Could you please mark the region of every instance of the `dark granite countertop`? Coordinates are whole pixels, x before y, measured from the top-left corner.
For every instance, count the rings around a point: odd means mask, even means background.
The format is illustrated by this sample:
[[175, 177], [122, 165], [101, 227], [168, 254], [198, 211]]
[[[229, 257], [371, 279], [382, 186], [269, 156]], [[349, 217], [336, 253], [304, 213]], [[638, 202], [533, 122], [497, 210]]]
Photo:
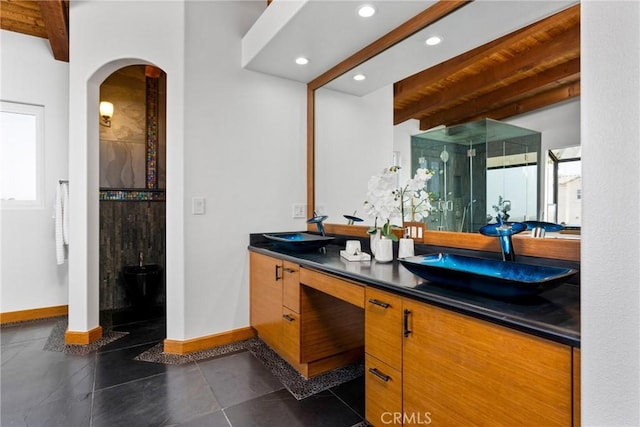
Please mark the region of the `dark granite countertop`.
[[[534, 297], [518, 300], [502, 300], [462, 291], [429, 282], [413, 274], [396, 260], [390, 263], [379, 263], [374, 260], [362, 262], [350, 262], [340, 257], [339, 251], [345, 247], [337, 245], [328, 245], [325, 254], [319, 251], [306, 253], [284, 251], [258, 239], [252, 239], [249, 250], [287, 260], [309, 268], [357, 281], [365, 285], [381, 289], [413, 299], [502, 325], [550, 340], [580, 348], [580, 289], [578, 284], [567, 283]], [[416, 253], [424, 253], [416, 248]]]

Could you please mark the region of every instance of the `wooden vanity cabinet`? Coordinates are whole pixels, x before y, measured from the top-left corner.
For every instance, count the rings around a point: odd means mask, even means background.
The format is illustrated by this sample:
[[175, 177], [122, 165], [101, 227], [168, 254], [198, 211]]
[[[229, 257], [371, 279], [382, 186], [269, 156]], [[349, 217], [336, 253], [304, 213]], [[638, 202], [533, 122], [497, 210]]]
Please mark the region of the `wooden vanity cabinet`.
[[300, 266], [296, 264], [287, 261], [283, 261], [283, 287], [282, 304], [290, 310], [296, 313], [300, 314]]
[[577, 427], [581, 425], [581, 363], [580, 348], [573, 348], [573, 425]]
[[403, 384], [402, 373], [369, 354], [365, 352], [365, 417], [371, 426], [393, 425], [392, 419], [402, 413], [403, 402], [402, 391]]
[[365, 308], [365, 344], [366, 352], [382, 361], [397, 370], [402, 370], [402, 297], [370, 287], [366, 289]]
[[301, 342], [300, 337], [300, 329], [301, 325], [300, 318], [300, 284], [299, 280], [300, 274], [300, 266], [287, 261], [283, 261], [282, 302], [282, 314], [281, 318], [282, 326], [281, 346], [280, 348], [283, 358], [293, 364], [298, 363], [299, 359]]
[[299, 326], [299, 265], [253, 252], [250, 252], [250, 323], [263, 341], [277, 351], [292, 355], [299, 353]]
[[365, 417], [373, 426], [390, 424], [395, 414], [401, 414], [402, 408], [402, 297], [369, 287], [366, 289], [365, 308]]
[[[572, 347], [539, 338], [488, 322], [415, 301], [403, 299], [403, 309], [409, 311], [407, 326], [409, 332], [403, 343], [403, 409], [405, 421], [413, 415], [417, 421], [419, 414], [428, 414], [432, 425], [437, 426], [470, 425], [505, 426], [572, 426]], [[419, 423], [405, 422], [405, 426]]]
[[365, 347], [366, 355], [365, 378], [365, 409], [367, 421], [375, 426], [388, 425], [417, 425], [452, 426], [463, 425], [512, 426], [565, 426], [578, 425], [579, 419], [575, 412], [580, 400], [576, 396], [576, 372], [579, 356], [573, 348], [471, 317], [375, 289], [367, 287], [365, 313]]
[[[308, 378], [354, 362], [362, 358], [364, 343], [364, 321], [362, 311], [364, 295], [364, 286], [342, 280], [333, 276], [302, 268], [296, 264], [254, 252], [250, 252], [250, 321], [258, 336], [304, 376]], [[344, 300], [342, 293], [337, 296], [326, 293], [336, 289], [348, 289], [347, 298], [358, 303], [358, 307]], [[362, 294], [357, 301], [358, 288]], [[301, 280], [305, 281], [309, 286], [302, 285]]]
[[282, 277], [283, 261], [275, 258], [253, 252], [250, 252], [250, 323], [263, 341], [276, 350], [280, 350], [282, 337]]
[[360, 284], [258, 253], [250, 252], [250, 279], [251, 323], [260, 337], [304, 376], [308, 378], [361, 359], [364, 346], [365, 354], [366, 420], [373, 425], [420, 425], [447, 426], [470, 425], [503, 426], [578, 426], [580, 421], [580, 357], [579, 350], [506, 327]]
[[282, 310], [282, 331], [280, 351], [281, 356], [291, 364], [293, 365], [299, 363], [300, 355], [300, 315], [294, 311], [283, 305]]

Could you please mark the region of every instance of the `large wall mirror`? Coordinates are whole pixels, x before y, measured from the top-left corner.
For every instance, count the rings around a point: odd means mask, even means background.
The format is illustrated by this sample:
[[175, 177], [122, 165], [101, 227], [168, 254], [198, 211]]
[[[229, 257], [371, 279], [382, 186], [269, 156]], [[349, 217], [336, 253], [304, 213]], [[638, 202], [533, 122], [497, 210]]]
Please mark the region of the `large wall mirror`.
[[[454, 7], [448, 2], [451, 11], [391, 47], [353, 67], [341, 66], [349, 71], [321, 77], [310, 83], [310, 117], [314, 122], [308, 127], [313, 136], [309, 145], [314, 150], [308, 165], [310, 170], [309, 206], [327, 217], [328, 224], [348, 224], [343, 215], [354, 215], [364, 219], [363, 225], [373, 225], [373, 218], [368, 218], [363, 209], [369, 178], [390, 165], [400, 165], [399, 185], [411, 178], [417, 167], [423, 166], [437, 174], [427, 184], [427, 189], [435, 194], [432, 211], [426, 222], [427, 229], [457, 232], [476, 232], [497, 200], [498, 195], [536, 193], [531, 202], [511, 200], [516, 220], [538, 219], [561, 222], [558, 217], [558, 202], [563, 200], [562, 191], [558, 194], [557, 181], [552, 181], [554, 152], [561, 156], [564, 149], [580, 145], [579, 67], [572, 87], [573, 93], [537, 108], [534, 102], [517, 104], [527, 113], [513, 111], [491, 112], [488, 117], [496, 116], [509, 127], [528, 130], [540, 136], [537, 147], [519, 144], [506, 138], [485, 147], [491, 158], [501, 158], [502, 165], [490, 165], [485, 154], [482, 162], [476, 149], [477, 163], [491, 190], [484, 188], [474, 196], [463, 173], [451, 174], [458, 157], [468, 172], [469, 144], [441, 143], [435, 154], [420, 149], [420, 135], [447, 118], [447, 113], [435, 110], [422, 117], [398, 110], [398, 82], [423, 70], [434, 69], [446, 61], [470, 61], [468, 52], [485, 45], [499, 45], [504, 36], [572, 8], [578, 12], [571, 19], [579, 21], [579, 5], [574, 2], [537, 2], [533, 1], [493, 2], [476, 1], [469, 3], [460, 2]], [[459, 104], [457, 110], [466, 110], [470, 123], [481, 121], [484, 116], [473, 114], [474, 99], [465, 99], [460, 88], [451, 88], [442, 95], [432, 95], [430, 104]], [[561, 78], [552, 75], [556, 70], [550, 66], [551, 71], [533, 73], [526, 83], [530, 87], [537, 78], [540, 92], [553, 89], [552, 84], [543, 84], [545, 78], [557, 83]], [[569, 36], [551, 26], [559, 24], [557, 19], [544, 29], [548, 38], [575, 38], [575, 29]], [[506, 74], [501, 76], [504, 98], [513, 97], [508, 71], [500, 71]], [[562, 41], [545, 40], [547, 56], [553, 56]], [[425, 46], [425, 40], [432, 35], [438, 35], [443, 41], [434, 47]], [[490, 70], [489, 75], [476, 76], [476, 80], [496, 79], [495, 72]], [[490, 98], [501, 92], [496, 88], [493, 92], [477, 95]], [[511, 155], [512, 167], [506, 168], [504, 161]], [[530, 56], [536, 57], [535, 47], [528, 45]], [[555, 171], [564, 166], [556, 156]], [[446, 75], [452, 80], [471, 77]], [[523, 151], [510, 154], [518, 144]], [[358, 73], [366, 79], [358, 81], [353, 78]], [[447, 124], [461, 124], [448, 118]], [[580, 190], [572, 187], [572, 192], [580, 195]], [[453, 99], [445, 99], [448, 92]], [[574, 205], [571, 215], [576, 216]]]

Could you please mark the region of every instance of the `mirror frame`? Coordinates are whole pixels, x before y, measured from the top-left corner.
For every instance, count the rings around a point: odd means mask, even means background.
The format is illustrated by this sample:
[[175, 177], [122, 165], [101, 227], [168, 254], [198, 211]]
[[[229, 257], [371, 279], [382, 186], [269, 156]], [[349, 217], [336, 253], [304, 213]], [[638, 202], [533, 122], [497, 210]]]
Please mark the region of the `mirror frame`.
[[[315, 208], [315, 90], [400, 42], [451, 13], [471, 2], [473, 0], [439, 0], [439, 1], [330, 69], [307, 84], [307, 217], [313, 217]], [[580, 262], [580, 239], [536, 239], [519, 235], [514, 237], [514, 251], [520, 255], [559, 259]], [[465, 233], [425, 230], [421, 243], [439, 246], [495, 252], [501, 252], [497, 239], [489, 238], [478, 233]], [[330, 234], [340, 234], [367, 238], [367, 226], [333, 224], [327, 223], [324, 230]], [[315, 224], [307, 224], [307, 231], [316, 230]], [[398, 236], [403, 231], [397, 230]]]

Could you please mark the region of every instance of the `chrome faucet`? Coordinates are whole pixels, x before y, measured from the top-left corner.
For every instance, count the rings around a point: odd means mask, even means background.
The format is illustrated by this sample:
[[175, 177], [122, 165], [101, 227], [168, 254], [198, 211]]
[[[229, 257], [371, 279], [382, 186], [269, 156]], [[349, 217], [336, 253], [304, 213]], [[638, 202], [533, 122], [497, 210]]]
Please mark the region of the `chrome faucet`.
[[138, 258], [140, 268], [141, 267], [143, 267], [144, 263], [144, 256], [142, 251], [139, 251]]

